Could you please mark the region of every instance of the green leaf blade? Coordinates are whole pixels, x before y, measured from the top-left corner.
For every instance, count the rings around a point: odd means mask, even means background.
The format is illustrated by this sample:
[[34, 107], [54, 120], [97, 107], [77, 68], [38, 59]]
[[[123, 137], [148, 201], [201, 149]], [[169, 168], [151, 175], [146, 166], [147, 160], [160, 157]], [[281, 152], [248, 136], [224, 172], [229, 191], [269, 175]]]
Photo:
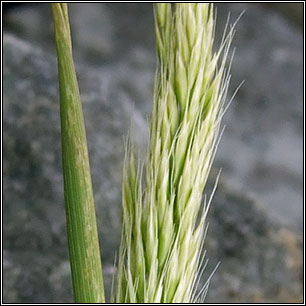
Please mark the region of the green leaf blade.
[[52, 7], [58, 63], [60, 102], [61, 131], [62, 143], [62, 159], [67, 229], [68, 243], [72, 277], [75, 300], [78, 303], [104, 303], [105, 299], [101, 260], [93, 194], [84, 121], [81, 102], [78, 85], [72, 54], [71, 39], [67, 4], [63, 3], [53, 3]]

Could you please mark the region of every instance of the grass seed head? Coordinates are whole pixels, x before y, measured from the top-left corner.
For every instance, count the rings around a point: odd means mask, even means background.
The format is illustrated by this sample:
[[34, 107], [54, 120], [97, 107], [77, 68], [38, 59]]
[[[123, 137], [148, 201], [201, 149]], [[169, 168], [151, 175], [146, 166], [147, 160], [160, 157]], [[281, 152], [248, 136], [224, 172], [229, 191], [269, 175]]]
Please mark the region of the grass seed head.
[[[224, 37], [219, 50], [214, 53], [213, 46], [215, 25], [213, 4], [201, 3], [156, 3], [154, 7], [156, 42], [158, 61], [155, 83], [153, 108], [150, 125], [150, 134], [148, 154], [146, 162], [145, 185], [143, 191], [141, 185], [142, 179], [140, 173], [136, 168], [131, 147], [127, 152], [123, 181], [123, 229], [117, 276], [117, 291], [114, 296], [114, 301], [121, 303], [135, 301], [139, 303], [188, 303], [194, 301], [197, 281], [202, 260], [200, 260], [207, 213], [209, 205], [205, 204], [202, 212], [201, 205], [202, 194], [216, 150], [219, 129], [229, 78], [226, 68], [226, 59], [233, 33], [232, 29]], [[136, 260], [131, 260], [131, 253]]]

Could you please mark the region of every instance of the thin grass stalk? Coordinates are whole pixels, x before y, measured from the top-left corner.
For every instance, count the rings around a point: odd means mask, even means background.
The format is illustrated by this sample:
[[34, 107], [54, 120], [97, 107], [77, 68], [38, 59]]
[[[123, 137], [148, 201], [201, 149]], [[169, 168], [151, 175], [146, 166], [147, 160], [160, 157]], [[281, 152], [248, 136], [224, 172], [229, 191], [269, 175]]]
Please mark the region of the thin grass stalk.
[[62, 162], [64, 182], [64, 188], [68, 244], [73, 287], [74, 292], [75, 302], [80, 303], [104, 303], [105, 299], [101, 260], [92, 187], [84, 121], [81, 102], [78, 85], [72, 54], [72, 48], [67, 4], [63, 3], [53, 3], [52, 7], [58, 65], [60, 104], [61, 134], [62, 144]]
[[[145, 169], [145, 187], [142, 187], [142, 170], [137, 167], [131, 143], [127, 144], [122, 191], [123, 226], [117, 273], [113, 299], [118, 303], [188, 303], [196, 301], [196, 289], [197, 279], [200, 275], [201, 255], [206, 224], [206, 219], [210, 202], [205, 202], [201, 209], [202, 194], [208, 177], [219, 139], [219, 129], [230, 75], [226, 69], [226, 59], [233, 33], [232, 29], [225, 36], [218, 51], [213, 53], [214, 30], [215, 26], [213, 4], [203, 3], [178, 3], [173, 6], [169, 3], [158, 3], [154, 5], [155, 26], [158, 63], [155, 82], [153, 111], [150, 121], [150, 135], [148, 153]], [[205, 285], [203, 292], [208, 291]]]

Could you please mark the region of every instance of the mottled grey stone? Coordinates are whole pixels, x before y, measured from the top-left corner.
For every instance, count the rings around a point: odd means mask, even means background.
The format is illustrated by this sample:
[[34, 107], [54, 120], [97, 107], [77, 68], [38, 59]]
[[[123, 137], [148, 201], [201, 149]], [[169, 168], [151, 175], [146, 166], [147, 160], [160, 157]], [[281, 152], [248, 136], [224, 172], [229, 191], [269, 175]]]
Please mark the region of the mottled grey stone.
[[[3, 147], [4, 159], [4, 178], [3, 189], [4, 193], [3, 210], [5, 215], [4, 222], [4, 249], [9, 259], [4, 272], [6, 299], [10, 301], [28, 302], [71, 301], [71, 284], [67, 279], [67, 253], [65, 229], [65, 218], [61, 169], [60, 139], [56, 63], [55, 58], [45, 54], [40, 50], [10, 35], [4, 35], [4, 81], [3, 86], [5, 94], [3, 101], [4, 123], [4, 143]], [[147, 129], [145, 120], [123, 95], [120, 100], [106, 98], [105, 94], [101, 92], [102, 85], [99, 76], [88, 72], [79, 78], [86, 124], [97, 211], [97, 216], [103, 250], [103, 258], [108, 290], [110, 285], [111, 278], [106, 271], [111, 271], [119, 241], [121, 220], [120, 211], [121, 178], [124, 149], [123, 139], [130, 124], [130, 120], [134, 117], [135, 135], [142, 133]], [[139, 136], [136, 141], [140, 144], [143, 137]], [[19, 284], [11, 285], [14, 280]]]
[[[219, 40], [228, 12], [232, 11], [232, 21], [246, 8], [245, 14], [239, 22], [235, 39], [236, 55], [233, 62], [230, 94], [243, 79], [244, 83], [223, 119], [227, 126], [216, 157], [215, 168], [223, 167], [221, 182], [214, 199], [209, 217], [210, 223], [206, 244], [209, 262], [205, 279], [219, 260], [221, 264], [213, 278], [207, 298], [208, 302], [301, 302], [302, 290], [302, 151], [303, 104], [302, 89], [302, 33], [276, 13], [253, 4], [218, 4], [217, 40]], [[3, 44], [3, 113], [3, 192], [4, 302], [72, 302], [72, 295], [66, 238], [61, 168], [60, 139], [57, 88], [57, 77], [50, 8], [46, 3], [24, 7], [5, 16], [5, 32]], [[97, 4], [71, 4], [70, 8], [76, 64], [84, 109], [99, 229], [107, 291], [109, 292], [115, 252], [118, 246], [120, 234], [121, 179], [123, 155], [123, 141], [132, 120], [134, 124], [134, 138], [143, 157], [147, 135], [146, 117], [151, 110], [155, 63], [152, 4]]]
[[[297, 236], [296, 232], [268, 216], [265, 211], [258, 204], [256, 200], [245, 196], [230, 189], [226, 182], [221, 180], [211, 208], [209, 219], [210, 224], [205, 245], [209, 259], [208, 270], [213, 268], [220, 260], [220, 265], [211, 282], [206, 301], [215, 303], [234, 302], [246, 303], [289, 302], [301, 302], [303, 273], [302, 272], [302, 240]], [[210, 275], [206, 273], [206, 278]]]
[[[224, 118], [227, 126], [216, 159], [223, 169], [223, 175], [229, 180], [233, 187], [243, 193], [251, 194], [261, 203], [271, 216], [296, 227], [298, 231], [302, 230], [303, 199], [302, 194], [303, 170], [303, 92], [302, 65], [303, 57], [301, 33], [276, 14], [251, 5], [246, 7], [245, 13], [237, 26], [237, 33], [233, 43], [236, 47], [236, 52], [232, 67], [233, 85], [237, 85], [240, 80], [245, 81]], [[233, 16], [243, 9], [242, 5], [238, 5], [231, 8]]]

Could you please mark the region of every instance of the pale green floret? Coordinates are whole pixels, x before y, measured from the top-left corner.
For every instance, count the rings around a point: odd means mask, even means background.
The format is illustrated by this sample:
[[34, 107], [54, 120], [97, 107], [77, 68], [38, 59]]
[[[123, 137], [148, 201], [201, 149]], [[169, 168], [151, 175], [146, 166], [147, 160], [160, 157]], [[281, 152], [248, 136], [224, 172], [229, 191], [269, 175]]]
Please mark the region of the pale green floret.
[[[202, 263], [201, 254], [206, 225], [206, 218], [210, 202], [201, 205], [202, 195], [216, 150], [223, 107], [229, 80], [229, 75], [225, 68], [226, 58], [233, 33], [231, 29], [217, 53], [213, 53], [214, 28], [215, 26], [213, 5], [202, 3], [178, 3], [172, 6], [168, 3], [157, 3], [154, 7], [157, 52], [159, 63], [156, 74], [153, 111], [150, 122], [150, 135], [145, 178], [145, 189], [141, 187], [142, 177], [141, 172], [136, 166], [131, 145], [128, 145], [123, 180], [123, 221], [122, 238], [116, 278], [117, 286], [114, 293], [114, 302], [123, 303], [135, 302], [142, 303], [187, 303], [194, 302], [196, 297], [195, 292]], [[208, 291], [206, 285], [200, 295]]]

